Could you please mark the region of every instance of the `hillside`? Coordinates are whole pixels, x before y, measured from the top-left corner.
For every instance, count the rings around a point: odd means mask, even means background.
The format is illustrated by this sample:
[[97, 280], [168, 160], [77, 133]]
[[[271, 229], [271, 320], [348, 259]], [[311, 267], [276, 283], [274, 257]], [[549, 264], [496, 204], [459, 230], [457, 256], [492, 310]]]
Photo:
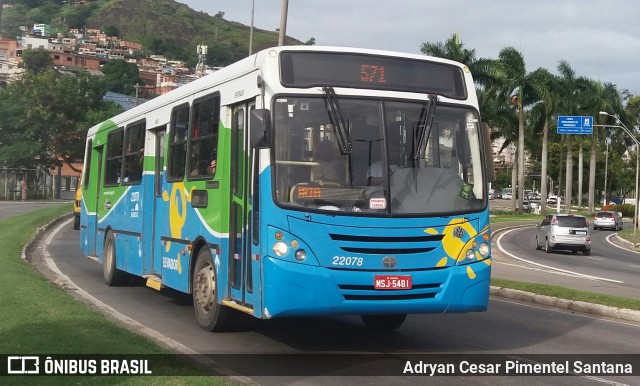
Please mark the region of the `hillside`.
[[[248, 52], [250, 27], [242, 24], [196, 11], [181, 3], [171, 0], [92, 0], [83, 5], [75, 5], [77, 1], [27, 0], [5, 0], [11, 7], [3, 10], [1, 32], [11, 35], [17, 33], [19, 26], [40, 23], [51, 24], [56, 32], [65, 32], [70, 28], [94, 28], [104, 30], [116, 31], [121, 38], [128, 41], [142, 42], [146, 54], [163, 54], [172, 58], [185, 60], [192, 65], [197, 61], [196, 48], [197, 44], [206, 44], [209, 48], [208, 62], [212, 65], [225, 65], [247, 56]], [[278, 32], [254, 29], [253, 52], [278, 44]], [[296, 39], [287, 38], [286, 44], [303, 44]]]

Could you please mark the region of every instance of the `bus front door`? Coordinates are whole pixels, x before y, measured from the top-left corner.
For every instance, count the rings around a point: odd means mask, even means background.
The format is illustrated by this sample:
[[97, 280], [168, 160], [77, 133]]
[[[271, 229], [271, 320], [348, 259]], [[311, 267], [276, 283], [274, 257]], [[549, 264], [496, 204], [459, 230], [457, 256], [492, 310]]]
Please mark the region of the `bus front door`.
[[88, 229], [87, 234], [89, 238], [88, 242], [89, 250], [86, 256], [98, 256], [98, 249], [101, 249], [103, 245], [103, 240], [98, 233], [99, 212], [100, 200], [100, 193], [102, 189], [102, 161], [104, 146], [104, 144], [93, 149], [92, 159], [96, 164], [93, 170], [95, 170], [95, 178], [91, 179], [90, 184], [94, 184], [93, 191], [95, 195], [91, 208], [87, 207], [87, 212], [94, 214], [93, 218], [90, 217], [87, 225]]
[[164, 229], [158, 229], [159, 226], [166, 226], [166, 211], [161, 210], [165, 205], [163, 195], [164, 167], [165, 161], [164, 157], [165, 151], [165, 141], [166, 127], [162, 126], [152, 131], [154, 138], [154, 171], [153, 194], [154, 200], [153, 209], [152, 238], [150, 258], [145, 261], [145, 266], [146, 272], [154, 275], [160, 279], [162, 275], [162, 260], [161, 256], [162, 236]]
[[246, 308], [254, 309], [260, 306], [257, 292], [252, 284], [253, 276], [253, 262], [250, 250], [250, 229], [248, 220], [250, 209], [249, 190], [250, 162], [247, 129], [247, 109], [253, 106], [242, 104], [233, 107], [232, 114], [231, 137], [231, 165], [230, 169], [231, 193], [229, 219], [229, 248], [228, 257], [229, 267], [228, 288], [231, 298]]

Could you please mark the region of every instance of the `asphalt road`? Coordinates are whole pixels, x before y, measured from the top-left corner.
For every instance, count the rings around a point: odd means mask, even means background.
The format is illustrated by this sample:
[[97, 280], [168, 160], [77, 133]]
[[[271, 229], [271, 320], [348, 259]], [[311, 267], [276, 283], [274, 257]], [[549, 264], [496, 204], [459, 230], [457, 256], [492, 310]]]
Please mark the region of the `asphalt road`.
[[[257, 374], [238, 379], [265, 385], [329, 385], [414, 384], [420, 381], [415, 377], [404, 377], [394, 373], [381, 377], [343, 377], [352, 373], [377, 374], [383, 366], [376, 365], [378, 359], [401, 361], [412, 354], [430, 360], [435, 356], [450, 354], [506, 354], [514, 358], [529, 354], [640, 354], [640, 325], [492, 297], [488, 311], [483, 313], [420, 315], [411, 315], [399, 330], [386, 334], [375, 333], [366, 329], [358, 317], [287, 318], [263, 321], [245, 317], [234, 332], [214, 334], [201, 330], [195, 321], [190, 297], [170, 290], [155, 291], [136, 283], [125, 287], [107, 287], [103, 282], [101, 265], [82, 256], [78, 246], [78, 235], [68, 220], [58, 228], [50, 231], [42, 242], [47, 246], [33, 249], [45, 254], [33, 260], [50, 259], [61, 274], [67, 276], [69, 292], [103, 308], [110, 307], [106, 312], [129, 327], [144, 333], [181, 352], [205, 354], [260, 354], [242, 356], [234, 357], [235, 363], [222, 363], [241, 372], [242, 365], [257, 369]], [[589, 383], [640, 384], [639, 378], [612, 376], [584, 377], [528, 377], [522, 380], [511, 377], [469, 377], [447, 376], [429, 380], [439, 384], [474, 384], [509, 385], [524, 381], [528, 384], [541, 385], [553, 384], [572, 385]], [[295, 354], [296, 358], [304, 354], [330, 354], [325, 358], [294, 362], [272, 354]], [[364, 363], [329, 355], [336, 354], [373, 354], [374, 360]], [[279, 371], [280, 376], [265, 376], [267, 371]], [[544, 271], [538, 271], [539, 276], [548, 276]], [[496, 271], [501, 271], [500, 264], [496, 264]], [[224, 356], [215, 358], [219, 364]], [[292, 373], [296, 376], [281, 376]]]
[[549, 253], [535, 249], [536, 226], [530, 226], [502, 232], [494, 239], [492, 252], [494, 260], [492, 275], [501, 278], [549, 284], [599, 293], [640, 299], [640, 253], [623, 248], [613, 242], [615, 232], [606, 230], [591, 231], [592, 247], [591, 256], [584, 256], [580, 253], [574, 255], [567, 251], [553, 251]]
[[48, 206], [58, 204], [63, 204], [69, 201], [55, 200], [51, 201], [28, 201], [24, 202], [20, 201], [0, 201], [0, 219], [2, 219], [15, 216], [35, 210]]

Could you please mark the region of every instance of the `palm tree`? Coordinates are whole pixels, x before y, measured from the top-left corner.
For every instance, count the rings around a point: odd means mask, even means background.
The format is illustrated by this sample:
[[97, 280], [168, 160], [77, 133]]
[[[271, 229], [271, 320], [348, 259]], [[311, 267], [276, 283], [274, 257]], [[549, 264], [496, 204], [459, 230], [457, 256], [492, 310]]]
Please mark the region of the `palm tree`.
[[[557, 67], [560, 74], [558, 85], [559, 85], [559, 92], [561, 96], [558, 103], [558, 115], [578, 115], [584, 104], [580, 102], [585, 96], [584, 90], [587, 79], [583, 77], [577, 77], [575, 72], [566, 60], [561, 60]], [[570, 211], [572, 203], [573, 171], [573, 151], [572, 147], [573, 139], [573, 135], [566, 135], [567, 146], [566, 161], [565, 200], [567, 211]], [[583, 170], [580, 170], [581, 175]]]
[[[615, 85], [608, 83], [602, 84], [601, 82], [591, 81], [588, 84], [586, 104], [586, 110], [595, 117], [599, 124], [604, 124], [606, 117], [598, 115], [600, 111], [621, 115], [624, 111], [622, 107], [622, 102], [620, 94]], [[595, 181], [596, 167], [597, 146], [601, 140], [601, 132], [596, 125], [593, 130], [590, 157], [589, 180], [589, 191], [588, 210], [590, 214], [594, 212]]]
[[518, 145], [517, 149], [518, 161], [518, 176], [517, 180], [518, 188], [518, 207], [521, 212], [524, 190], [524, 165], [525, 123], [524, 105], [525, 106], [524, 89], [527, 78], [525, 62], [521, 53], [513, 47], [506, 47], [501, 50], [499, 54], [500, 73], [498, 74], [497, 81], [500, 85], [503, 98], [510, 98], [513, 105], [517, 108], [518, 116]]
[[460, 39], [458, 34], [456, 32], [444, 42], [430, 43], [431, 42], [422, 43], [420, 51], [426, 55], [453, 60], [461, 63], [467, 66], [471, 72], [476, 83], [483, 85], [490, 83], [495, 77], [497, 73], [497, 64], [494, 59], [476, 58], [475, 50], [470, 50], [466, 49]]
[[541, 207], [542, 213], [546, 213], [546, 203], [548, 192], [547, 178], [548, 160], [548, 146], [549, 126], [558, 104], [558, 96], [557, 92], [559, 79], [544, 68], [540, 68], [530, 74], [530, 84], [533, 91], [537, 94], [538, 104], [534, 108], [538, 107], [541, 110], [540, 115], [543, 127], [542, 132], [543, 136], [541, 160]]

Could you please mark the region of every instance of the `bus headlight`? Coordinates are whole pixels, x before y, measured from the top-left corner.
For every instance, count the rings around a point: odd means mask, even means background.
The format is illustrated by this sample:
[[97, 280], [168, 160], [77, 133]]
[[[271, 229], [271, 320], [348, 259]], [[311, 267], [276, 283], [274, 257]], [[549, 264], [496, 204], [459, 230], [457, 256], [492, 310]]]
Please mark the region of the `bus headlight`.
[[279, 241], [274, 244], [273, 249], [274, 252], [277, 256], [281, 257], [287, 254], [289, 249], [286, 243], [281, 241]]
[[304, 249], [300, 249], [296, 251], [295, 256], [296, 260], [300, 261], [304, 261], [306, 258], [306, 252]]
[[468, 249], [470, 250], [467, 250], [465, 255], [466, 259], [470, 261], [475, 259], [475, 253], [473, 249]]
[[478, 248], [478, 251], [483, 258], [485, 258], [488, 256], [489, 252], [490, 249], [488, 244], [485, 242], [484, 242], [480, 244]]

